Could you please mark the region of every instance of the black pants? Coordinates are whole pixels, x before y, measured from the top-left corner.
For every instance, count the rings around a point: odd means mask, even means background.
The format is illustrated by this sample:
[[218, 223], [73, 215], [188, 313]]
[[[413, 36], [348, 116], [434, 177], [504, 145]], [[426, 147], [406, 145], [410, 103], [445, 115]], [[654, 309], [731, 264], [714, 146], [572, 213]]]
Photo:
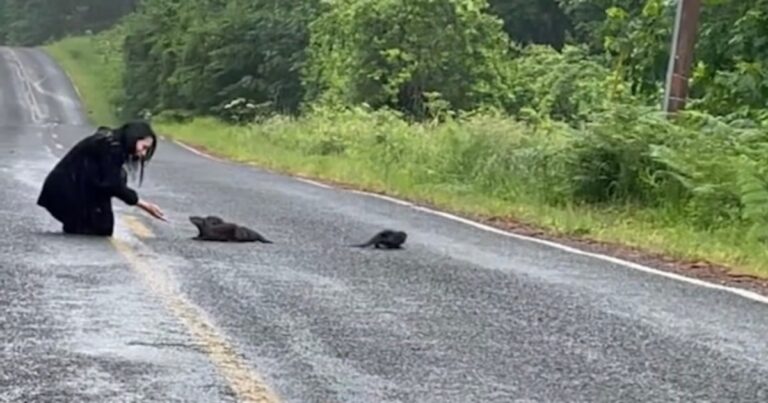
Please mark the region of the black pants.
[[114, 215], [112, 210], [111, 203], [108, 201], [89, 206], [81, 211], [81, 214], [71, 215], [64, 220], [60, 220], [63, 224], [63, 232], [70, 234], [105, 236], [109, 237], [113, 235], [114, 225]]

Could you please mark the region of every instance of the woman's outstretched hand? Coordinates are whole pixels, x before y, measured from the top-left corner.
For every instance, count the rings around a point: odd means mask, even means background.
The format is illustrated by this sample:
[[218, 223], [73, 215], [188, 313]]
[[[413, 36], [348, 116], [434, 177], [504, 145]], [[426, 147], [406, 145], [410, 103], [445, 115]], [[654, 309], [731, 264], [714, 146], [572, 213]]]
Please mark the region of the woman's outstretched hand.
[[158, 219], [164, 221], [168, 222], [161, 209], [156, 205], [152, 203], [143, 200], [139, 200], [137, 205], [149, 214]]

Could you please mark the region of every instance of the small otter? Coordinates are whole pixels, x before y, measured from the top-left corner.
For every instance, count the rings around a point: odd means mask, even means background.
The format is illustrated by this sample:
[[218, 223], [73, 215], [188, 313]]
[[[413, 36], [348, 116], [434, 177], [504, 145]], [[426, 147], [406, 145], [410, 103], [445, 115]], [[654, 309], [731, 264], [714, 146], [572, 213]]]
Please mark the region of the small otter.
[[257, 232], [249, 228], [226, 222], [218, 216], [209, 216], [205, 217], [195, 216], [190, 216], [189, 220], [198, 228], [199, 234], [192, 239], [203, 241], [238, 242], [251, 242], [274, 243]]
[[362, 244], [352, 245], [350, 246], [364, 248], [373, 245], [376, 249], [380, 248], [389, 249], [400, 249], [402, 245], [407, 240], [407, 234], [402, 231], [396, 231], [387, 229], [378, 233], [368, 241]]

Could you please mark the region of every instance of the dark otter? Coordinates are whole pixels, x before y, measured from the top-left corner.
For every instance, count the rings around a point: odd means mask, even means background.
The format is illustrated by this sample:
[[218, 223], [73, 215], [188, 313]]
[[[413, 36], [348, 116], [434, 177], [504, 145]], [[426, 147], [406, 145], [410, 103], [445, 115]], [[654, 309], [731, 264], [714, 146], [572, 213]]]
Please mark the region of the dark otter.
[[376, 248], [395, 249], [400, 249], [402, 245], [407, 240], [407, 234], [402, 231], [396, 231], [387, 229], [378, 233], [368, 241], [362, 244], [352, 245], [350, 246], [364, 248], [372, 245]]
[[238, 242], [254, 242], [271, 243], [273, 242], [265, 238], [260, 234], [252, 229], [227, 222], [217, 216], [208, 216], [204, 218], [199, 216], [190, 216], [189, 220], [198, 228], [199, 234], [192, 239], [203, 241]]

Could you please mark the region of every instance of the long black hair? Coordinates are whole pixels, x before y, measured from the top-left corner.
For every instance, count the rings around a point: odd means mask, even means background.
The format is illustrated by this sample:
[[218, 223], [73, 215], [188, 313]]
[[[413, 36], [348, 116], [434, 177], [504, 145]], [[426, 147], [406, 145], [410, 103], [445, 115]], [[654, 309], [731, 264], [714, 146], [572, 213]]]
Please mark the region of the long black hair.
[[[113, 136], [118, 139], [121, 144], [126, 157], [126, 167], [133, 173], [138, 167], [140, 171], [139, 186], [143, 181], [144, 171], [144, 167], [152, 158], [155, 152], [157, 145], [157, 137], [148, 122], [143, 121], [131, 121], [112, 131]], [[135, 156], [136, 144], [140, 139], [152, 138], [152, 144], [144, 157]]]

